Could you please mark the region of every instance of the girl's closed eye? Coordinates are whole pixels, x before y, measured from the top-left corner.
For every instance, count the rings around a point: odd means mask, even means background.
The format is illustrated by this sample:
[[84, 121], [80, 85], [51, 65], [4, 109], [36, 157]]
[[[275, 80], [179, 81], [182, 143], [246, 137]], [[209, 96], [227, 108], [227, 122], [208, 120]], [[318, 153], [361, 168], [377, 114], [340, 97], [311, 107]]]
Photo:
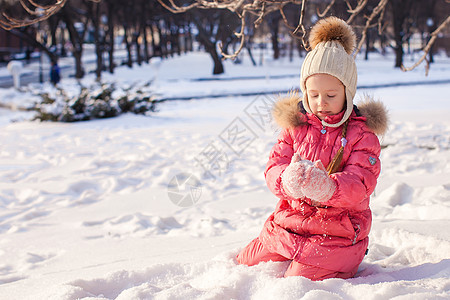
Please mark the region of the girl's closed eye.
[[331, 94], [327, 95], [329, 98], [333, 98], [337, 95], [335, 94]]

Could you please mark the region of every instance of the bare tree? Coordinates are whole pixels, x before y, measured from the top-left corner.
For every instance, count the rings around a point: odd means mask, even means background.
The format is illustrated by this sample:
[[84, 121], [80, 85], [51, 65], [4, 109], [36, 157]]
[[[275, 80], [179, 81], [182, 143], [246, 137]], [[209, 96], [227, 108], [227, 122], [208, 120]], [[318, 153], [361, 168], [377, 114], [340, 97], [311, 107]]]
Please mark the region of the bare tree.
[[441, 32], [444, 28], [450, 24], [450, 16], [448, 16], [445, 20], [435, 31], [431, 33], [431, 37], [429, 41], [423, 50], [424, 53], [420, 58], [414, 65], [410, 67], [405, 67], [402, 63], [401, 68], [404, 71], [410, 71], [417, 67], [418, 66], [424, 61], [426, 61], [426, 72], [428, 73], [430, 62], [427, 58], [428, 53], [430, 53], [431, 48], [436, 40], [437, 37], [439, 32]]
[[101, 73], [103, 68], [103, 55], [104, 39], [100, 35], [100, 22], [101, 24], [100, 14], [101, 10], [99, 2], [94, 2], [84, 1], [84, 3], [87, 8], [87, 17], [90, 21], [92, 23], [95, 47], [96, 57], [96, 81], [100, 81], [101, 77]]
[[410, 37], [411, 33], [410, 29], [412, 24], [409, 15], [414, 4], [415, 0], [391, 0], [390, 5], [392, 13], [393, 37], [395, 44], [392, 46], [396, 54], [395, 67], [401, 68], [403, 61], [403, 56], [404, 52], [403, 45]]
[[[49, 23], [50, 34], [52, 38], [51, 39], [51, 44], [47, 43], [48, 39], [46, 38], [47, 34], [43, 34], [43, 30], [39, 30], [40, 26], [39, 24], [33, 23], [33, 24], [21, 27], [15, 26], [16, 25], [7, 27], [10, 33], [16, 36], [22, 40], [26, 42], [26, 44], [33, 48], [38, 49], [41, 53], [45, 53], [49, 57], [50, 61], [55, 62], [57, 61], [57, 55], [53, 48], [56, 39], [55, 38], [56, 25], [51, 23]], [[20, 3], [15, 1], [0, 1], [1, 7], [1, 13], [5, 16], [11, 15], [15, 15], [16, 19], [13, 20], [19, 20], [19, 18], [25, 18], [29, 14], [25, 11]], [[58, 23], [57, 19], [52, 23]], [[2, 21], [4, 25], [4, 20], [0, 20], [0, 24]], [[31, 49], [27, 50], [31, 52]]]
[[[72, 45], [72, 54], [74, 58], [75, 62], [75, 78], [79, 79], [83, 77], [85, 73], [82, 62], [82, 57], [84, 40], [86, 32], [87, 26], [89, 20], [86, 17], [86, 12], [83, 10], [70, 5], [66, 5], [60, 10], [61, 17], [64, 22], [69, 33], [69, 38]], [[75, 24], [82, 19], [82, 25], [81, 29], [77, 29]]]
[[[427, 68], [432, 61], [433, 47], [439, 36], [450, 23], [448, 11], [450, 1], [446, 0], [413, 1], [409, 0], [263, 0], [140, 0], [133, 1], [109, 0], [99, 5], [100, 0], [24, 0], [12, 1], [0, 0], [0, 27], [10, 30], [34, 24], [55, 16], [49, 22], [53, 45], [56, 40], [55, 32], [59, 22], [64, 22], [73, 46], [73, 53], [76, 63], [76, 78], [83, 77], [81, 58], [85, 31], [89, 20], [96, 29], [94, 33], [98, 40], [99, 15], [100, 11], [108, 12], [107, 40], [110, 53], [110, 72], [113, 68], [114, 26], [121, 26], [125, 32], [125, 41], [129, 53], [128, 65], [132, 66], [132, 40], [134, 43], [138, 61], [150, 59], [147, 38], [147, 29], [151, 31], [153, 55], [158, 54], [163, 57], [168, 54], [168, 50], [180, 52], [179, 40], [180, 28], [187, 28], [188, 37], [190, 33], [189, 21], [193, 22], [199, 29], [198, 37], [215, 62], [215, 72], [220, 72], [221, 58], [236, 58], [243, 48], [250, 50], [251, 37], [257, 28], [264, 22], [271, 22], [274, 55], [277, 56], [278, 24], [284, 24], [294, 39], [305, 49], [309, 48], [307, 42], [308, 30], [316, 18], [332, 14], [342, 18], [352, 25], [361, 37], [354, 55], [356, 56], [365, 43], [366, 55], [377, 28], [379, 37], [384, 37], [388, 27], [392, 33], [391, 38], [396, 54], [396, 66], [406, 70], [412, 69], [403, 66], [403, 44], [408, 42], [412, 34], [418, 30], [424, 30], [424, 21], [419, 19], [427, 14], [426, 20], [432, 19], [433, 25], [427, 27], [428, 37], [423, 49], [423, 55], [412, 68], [426, 60]], [[171, 16], [160, 12], [156, 1], [170, 12], [179, 14], [195, 10], [209, 10], [204, 16], [199, 12], [190, 13], [190, 20]], [[209, 20], [217, 11], [226, 12], [240, 22], [236, 25], [234, 20], [228, 25], [223, 19]], [[231, 55], [226, 49], [236, 38], [239, 42], [237, 49]], [[26, 30], [13, 30], [22, 37], [31, 32]], [[216, 46], [221, 40], [223, 44], [222, 54], [217, 53]], [[74, 27], [76, 22], [84, 23], [83, 31]], [[103, 49], [98, 47], [97, 55], [101, 56]], [[98, 57], [98, 70], [100, 70], [101, 57]], [[78, 4], [86, 3], [84, 11]], [[235, 32], [233, 37], [227, 32], [231, 30]], [[10, 10], [11, 5], [15, 7], [14, 11]], [[434, 7], [439, 7], [437, 14]], [[142, 43], [144, 49], [142, 58]], [[416, 16], [418, 21], [413, 21]]]
[[[224, 69], [221, 57], [217, 50], [218, 40], [225, 41], [232, 35], [232, 31], [228, 28], [236, 28], [238, 25], [236, 16], [225, 10], [215, 9], [210, 10], [207, 12], [195, 9], [189, 11], [192, 21], [198, 29], [198, 37], [199, 41], [210, 55], [214, 63], [213, 74], [223, 74]], [[222, 50], [222, 55], [226, 55], [223, 52]]]
[[273, 52], [273, 59], [277, 60], [280, 56], [280, 45], [279, 41], [280, 27], [280, 23], [282, 19], [281, 13], [279, 11], [275, 11], [267, 16], [266, 20], [268, 23], [270, 30], [271, 39]]
[[110, 74], [114, 73], [115, 64], [114, 61], [115, 38], [114, 30], [115, 12], [114, 14], [116, 7], [117, 9], [117, 4], [115, 0], [110, 0], [106, 2], [107, 8], [106, 8], [108, 28], [105, 39], [106, 39], [107, 43], [108, 58], [109, 62], [108, 67]]
[[[84, 77], [84, 72], [81, 59], [83, 50], [84, 37], [87, 23], [86, 12], [79, 7], [80, 2], [75, 0], [70, 0], [70, 2], [76, 2], [75, 5], [70, 5], [68, 0], [45, 1], [45, 4], [39, 4], [44, 1], [26, 0], [13, 1], [16, 6], [20, 4], [23, 11], [16, 13], [19, 17], [12, 17], [6, 5], [2, 5], [0, 12], [0, 27], [10, 31], [14, 34], [19, 35], [33, 45], [48, 54], [51, 61], [57, 61], [57, 56], [44, 45], [36, 41], [32, 41], [32, 37], [27, 30], [17, 29], [26, 27], [46, 20], [52, 16], [57, 16], [56, 23], [52, 26], [55, 30], [59, 21], [63, 21], [69, 33], [69, 37], [72, 44], [72, 53], [74, 57], [76, 70], [75, 77], [80, 78]], [[77, 29], [75, 23], [80, 20], [83, 20], [83, 27], [81, 31]], [[98, 3], [102, 0], [87, 0], [93, 3]], [[50, 24], [53, 22], [50, 19]], [[52, 43], [54, 42], [52, 37]]]
[[[283, 17], [284, 13], [284, 7], [289, 3], [295, 5], [300, 12], [297, 25], [292, 31], [292, 35], [302, 40], [303, 47], [307, 49], [309, 48], [306, 41], [307, 31], [305, 25], [305, 12], [308, 5], [322, 6], [323, 10], [318, 13], [320, 17], [324, 17], [338, 6], [342, 6], [343, 1], [339, 1], [331, 0], [327, 1], [311, 0], [279, 0], [275, 1], [269, 0], [196, 0], [189, 2], [181, 2], [175, 3], [175, 0], [158, 0], [165, 8], [174, 13], [180, 13], [188, 11], [194, 8], [201, 9], [226, 9], [236, 14], [241, 19], [241, 30], [235, 34], [240, 40], [240, 45], [234, 54], [222, 54], [226, 58], [230, 58], [234, 59], [243, 48], [245, 43], [245, 34], [244, 29], [246, 25], [246, 16], [250, 14], [257, 16], [257, 20], [252, 24], [257, 28], [267, 16], [277, 10]], [[370, 0], [359, 0], [355, 1], [345, 0], [348, 16], [347, 23], [352, 24], [362, 12], [367, 12], [364, 16], [362, 24], [358, 26], [361, 38], [354, 54], [356, 56], [366, 41], [369, 29], [376, 27], [379, 33], [386, 28], [385, 19], [387, 4], [391, 2], [392, 15], [398, 16], [391, 19], [395, 34], [395, 49], [397, 53], [396, 65], [401, 66], [402, 62], [400, 59], [403, 54], [402, 44], [408, 36], [403, 29], [408, 29], [405, 24], [409, 10], [414, 1], [410, 0], [377, 0], [370, 11], [365, 10]], [[445, 20], [438, 27], [437, 31], [433, 32], [435, 38], [449, 23]], [[436, 39], [431, 38], [428, 43], [424, 48], [424, 52], [428, 53]], [[282, 18], [284, 22], [289, 25], [286, 18]], [[445, 5], [449, 5], [450, 1], [446, 0]], [[324, 3], [328, 3], [324, 8]]]

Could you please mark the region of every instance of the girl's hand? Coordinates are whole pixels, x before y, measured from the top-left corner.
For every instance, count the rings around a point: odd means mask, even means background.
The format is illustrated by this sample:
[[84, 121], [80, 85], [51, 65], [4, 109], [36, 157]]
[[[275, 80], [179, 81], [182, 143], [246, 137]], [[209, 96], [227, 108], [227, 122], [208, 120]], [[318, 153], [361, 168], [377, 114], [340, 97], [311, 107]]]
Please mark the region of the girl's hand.
[[322, 164], [318, 165], [316, 161], [315, 166], [311, 166], [305, 170], [304, 175], [303, 181], [301, 185], [301, 190], [306, 197], [311, 199], [314, 206], [319, 206], [315, 202], [325, 202], [329, 200], [335, 192], [336, 186], [334, 180], [329, 177], [327, 173], [324, 169]]
[[288, 196], [292, 197], [296, 199], [303, 199], [305, 195], [302, 191], [302, 184], [304, 179], [305, 173], [307, 169], [313, 166], [312, 162], [307, 160], [301, 160], [300, 155], [296, 153], [292, 158], [290, 165], [286, 168], [281, 177], [284, 191], [288, 194]]
[[290, 165], [285, 170], [281, 176], [283, 189], [289, 196], [298, 199], [303, 199], [306, 197], [310, 199], [313, 206], [322, 206], [321, 202], [324, 202], [330, 199], [336, 188], [334, 181], [329, 177], [321, 161], [319, 160], [313, 163], [308, 160], [302, 160], [299, 154], [295, 153], [291, 160]]
[[282, 184], [284, 190], [288, 196], [296, 199], [300, 199], [304, 198], [304, 194], [301, 190], [301, 183], [303, 179], [306, 168], [306, 166], [300, 162], [292, 162], [285, 170], [281, 176]]

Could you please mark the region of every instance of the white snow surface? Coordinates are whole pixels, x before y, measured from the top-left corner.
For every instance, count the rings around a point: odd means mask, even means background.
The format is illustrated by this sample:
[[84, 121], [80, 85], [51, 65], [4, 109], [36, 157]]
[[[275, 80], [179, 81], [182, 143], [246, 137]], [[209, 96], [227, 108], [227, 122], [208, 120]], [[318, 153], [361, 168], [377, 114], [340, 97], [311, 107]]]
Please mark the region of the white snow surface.
[[[450, 299], [450, 293], [450, 88], [450, 59], [438, 56], [427, 78], [422, 67], [407, 74], [394, 69], [392, 57], [385, 58], [372, 55], [369, 61], [358, 59], [359, 85], [367, 87], [358, 91], [357, 99], [366, 92], [383, 101], [390, 111], [390, 130], [382, 138], [382, 172], [371, 202], [374, 220], [370, 236], [369, 252], [354, 279], [332, 279], [316, 282], [300, 277], [282, 278], [287, 264], [270, 262], [251, 267], [236, 264], [235, 255], [258, 235], [266, 218], [274, 209], [277, 199], [266, 187], [263, 171], [279, 129], [273, 125], [264, 105], [275, 99], [274, 95], [221, 97], [158, 103], [157, 112], [142, 116], [127, 114], [115, 118], [76, 123], [56, 123], [29, 121], [31, 114], [0, 109], [0, 299]], [[226, 74], [213, 81], [191, 81], [196, 78], [211, 78], [212, 63], [206, 54], [192, 53], [131, 69], [118, 68], [114, 75], [105, 75], [105, 79], [123, 85], [152, 80], [155, 91], [165, 97], [201, 96], [245, 92], [274, 91], [298, 87], [301, 59], [272, 61], [267, 58], [263, 66], [253, 67], [246, 57], [241, 65], [225, 61]], [[0, 102], [25, 107], [34, 101], [31, 92], [20, 93], [12, 89], [0, 89]], [[173, 179], [177, 174], [191, 174], [198, 179], [179, 186], [178, 194]], [[185, 207], [173, 204], [174, 195], [187, 195], [190, 206]], [[375, 88], [369, 86], [397, 83], [422, 82], [407, 86]], [[233, 140], [233, 134], [243, 128], [247, 129], [240, 141]], [[69, 89], [75, 81], [65, 78], [60, 85]], [[32, 85], [29, 90], [51, 88]], [[94, 78], [90, 75], [83, 81], [92, 83]], [[241, 77], [262, 76], [249, 80]], [[433, 84], [437, 79], [448, 83]]]

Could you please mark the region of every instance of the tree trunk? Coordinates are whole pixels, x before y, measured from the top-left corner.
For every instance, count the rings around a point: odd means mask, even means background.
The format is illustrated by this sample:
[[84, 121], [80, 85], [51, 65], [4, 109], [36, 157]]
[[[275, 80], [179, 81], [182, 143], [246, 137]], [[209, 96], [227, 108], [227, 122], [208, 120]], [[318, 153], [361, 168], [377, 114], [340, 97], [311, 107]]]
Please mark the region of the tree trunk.
[[[428, 54], [430, 63], [434, 63], [434, 50], [435, 48], [433, 44], [430, 49]], [[431, 33], [435, 31], [437, 28], [436, 22], [434, 22], [433, 26], [430, 27], [430, 34], [428, 39], [427, 42], [431, 39]]]
[[259, 47], [260, 49], [260, 59], [259, 64], [261, 67], [264, 63], [264, 55], [265, 47], [265, 43], [261, 42]]
[[139, 42], [139, 40], [140, 32], [138, 31], [134, 33], [134, 41], [136, 52], [136, 57], [137, 63], [140, 67], [142, 63], [141, 46]]
[[400, 68], [403, 63], [403, 58], [404, 52], [403, 47], [403, 43], [406, 36], [406, 29], [404, 28], [404, 24], [410, 12], [413, 1], [411, 0], [394, 0], [389, 2], [392, 8], [393, 25], [394, 37], [395, 44], [394, 49], [396, 55], [395, 64], [395, 68]]
[[213, 70], [213, 74], [216, 75], [224, 73], [224, 69], [221, 58], [219, 56], [216, 50], [216, 42], [212, 42], [210, 37], [207, 33], [205, 29], [199, 21], [200, 17], [197, 12], [193, 10], [191, 13], [193, 17], [192, 20], [196, 26], [198, 30], [198, 37], [200, 42], [205, 48], [205, 49], [212, 59], [214, 64]]
[[[400, 68], [403, 64], [403, 55], [404, 53], [403, 48], [401, 44], [398, 45], [400, 46], [397, 46], [394, 48], [396, 57], [395, 60], [395, 66], [393, 67]], [[401, 40], [396, 39], [396, 43], [401, 43]]]
[[177, 23], [176, 28], [174, 39], [176, 44], [177, 50], [178, 57], [179, 56], [181, 56], [181, 52], [180, 35], [180, 28]]
[[208, 51], [212, 58], [214, 63], [213, 74], [214, 75], [216, 75], [224, 73], [224, 69], [222, 61], [218, 54], [216, 50], [216, 43], [213, 43]]
[[114, 5], [113, 1], [109, 1], [107, 2], [108, 22], [108, 30], [107, 34], [108, 38], [108, 46], [109, 66], [109, 71], [112, 75], [114, 72], [115, 65], [114, 60], [114, 48], [115, 44], [114, 39], [115, 39], [114, 34], [114, 24], [113, 20], [114, 10]]
[[216, 75], [224, 73], [224, 69], [222, 61], [218, 54], [216, 50], [216, 43], [211, 42], [209, 39], [201, 38], [200, 39], [200, 34], [199, 36], [200, 40], [205, 47], [206, 50], [210, 55], [213, 61], [214, 65], [213, 70], [213, 74]]
[[385, 56], [386, 54], [386, 49], [387, 45], [386, 41], [387, 39], [384, 33], [380, 35], [379, 36], [381, 51], [382, 56]]
[[253, 56], [252, 52], [251, 48], [252, 50], [252, 45], [253, 45], [252, 41], [252, 37], [249, 37], [246, 42], [245, 44], [245, 48], [247, 49], [249, 56], [253, 65], [253, 66], [257, 66], [257, 64]]
[[143, 49], [144, 47], [143, 60], [147, 63], [149, 63], [150, 58], [149, 56], [149, 52], [147, 34], [147, 29], [148, 25], [147, 20], [147, 6], [146, 8], [147, 1], [146, 0], [142, 1], [141, 14], [141, 15], [139, 27], [140, 29], [138, 33], [142, 35]]
[[146, 63], [149, 63], [150, 59], [150, 57], [148, 43], [147, 35], [148, 31], [148, 27], [145, 23], [143, 29], [143, 33], [144, 51], [144, 59]]
[[281, 17], [280, 13], [276, 12], [271, 14], [269, 20], [268, 18], [268, 22], [270, 29], [271, 37], [273, 53], [273, 57], [276, 61], [280, 56], [279, 37], [279, 25]]
[[289, 61], [291, 62], [293, 61], [294, 45], [294, 39], [292, 36], [290, 41], [289, 48]]
[[151, 39], [152, 47], [152, 57], [155, 56], [160, 56], [160, 53], [158, 49], [156, 44], [155, 39], [156, 34], [153, 27], [153, 25], [152, 23], [149, 27], [151, 33], [152, 41]]
[[183, 48], [184, 53], [187, 53], [189, 51], [190, 45], [190, 32], [189, 25], [186, 25], [182, 28], [184, 29], [184, 33], [183, 37], [184, 41], [184, 50]]
[[73, 51], [73, 55], [75, 62], [76, 69], [75, 74], [75, 78], [79, 79], [83, 78], [85, 73], [84, 69], [82, 65], [82, 51]]
[[170, 56], [171, 57], [175, 56], [174, 55], [175, 50], [174, 50], [176, 46], [174, 42], [174, 39], [172, 27], [172, 21], [168, 21], [167, 24], [166, 32], [168, 32], [167, 36], [166, 34], [167, 40], [165, 40], [169, 43], [167, 43], [168, 47], [170, 44], [170, 49], [167, 49]]
[[67, 55], [67, 53], [65, 47], [66, 43], [65, 38], [65, 28], [63, 27], [61, 28], [60, 41], [60, 56], [62, 57], [66, 57]]
[[403, 44], [403, 37], [402, 33], [398, 32], [395, 36], [394, 40], [396, 45], [395, 45], [394, 49], [396, 57], [395, 60], [395, 66], [393, 67], [399, 68], [402, 66], [403, 62], [403, 53], [404, 55], [403, 47], [402, 42]]
[[193, 51], [193, 40], [191, 30], [190, 24], [188, 22], [187, 29], [187, 38], [185, 43], [186, 47], [186, 52], [191, 51]]
[[434, 63], [434, 53], [433, 48], [435, 47], [431, 46], [429, 53], [429, 61], [430, 63]]
[[96, 80], [99, 81], [101, 80], [101, 76], [103, 65], [102, 52], [102, 47], [103, 47], [99, 32], [100, 28], [100, 10], [99, 3], [95, 3], [91, 2], [90, 4], [89, 2], [89, 12], [93, 26], [94, 30], [94, 37], [96, 57]]
[[162, 30], [160, 26], [157, 21], [156, 26], [159, 37], [159, 44], [158, 48], [161, 54], [160, 57], [163, 58], [167, 58], [167, 57], [166, 39], [162, 32]]
[[129, 29], [127, 24], [126, 23], [123, 25], [124, 31], [124, 39], [126, 46], [128, 56], [127, 65], [130, 68], [132, 68], [132, 52], [131, 45], [128, 39], [128, 33]]
[[[66, 6], [61, 10], [64, 21], [69, 32], [69, 37], [72, 44], [72, 52], [75, 62], [75, 78], [79, 79], [83, 78], [84, 74], [85, 74], [84, 69], [82, 64], [83, 40], [84, 36], [84, 32], [80, 36], [80, 35], [75, 28], [74, 23], [71, 12], [66, 10]], [[86, 30], [86, 24], [84, 24], [84, 31]]]
[[366, 44], [365, 55], [364, 59], [367, 60], [368, 60], [369, 53], [370, 49], [370, 41], [371, 35], [370, 30], [367, 30], [366, 39]]
[[51, 46], [56, 48], [57, 46], [57, 40], [56, 33], [59, 21], [55, 16], [53, 16], [49, 18], [48, 17], [47, 21], [49, 25], [51, 40]]
[[201, 43], [204, 45], [205, 49], [207, 52], [211, 57], [213, 61], [214, 66], [213, 69], [213, 75], [216, 75], [224, 73], [224, 69], [222, 61], [218, 54], [216, 50], [216, 43], [211, 41], [210, 39], [206, 38], [200, 34], [199, 33], [199, 38]]
[[278, 30], [274, 29], [274, 32], [273, 32], [271, 37], [273, 50], [273, 57], [276, 61], [280, 56], [280, 52], [278, 40]]

